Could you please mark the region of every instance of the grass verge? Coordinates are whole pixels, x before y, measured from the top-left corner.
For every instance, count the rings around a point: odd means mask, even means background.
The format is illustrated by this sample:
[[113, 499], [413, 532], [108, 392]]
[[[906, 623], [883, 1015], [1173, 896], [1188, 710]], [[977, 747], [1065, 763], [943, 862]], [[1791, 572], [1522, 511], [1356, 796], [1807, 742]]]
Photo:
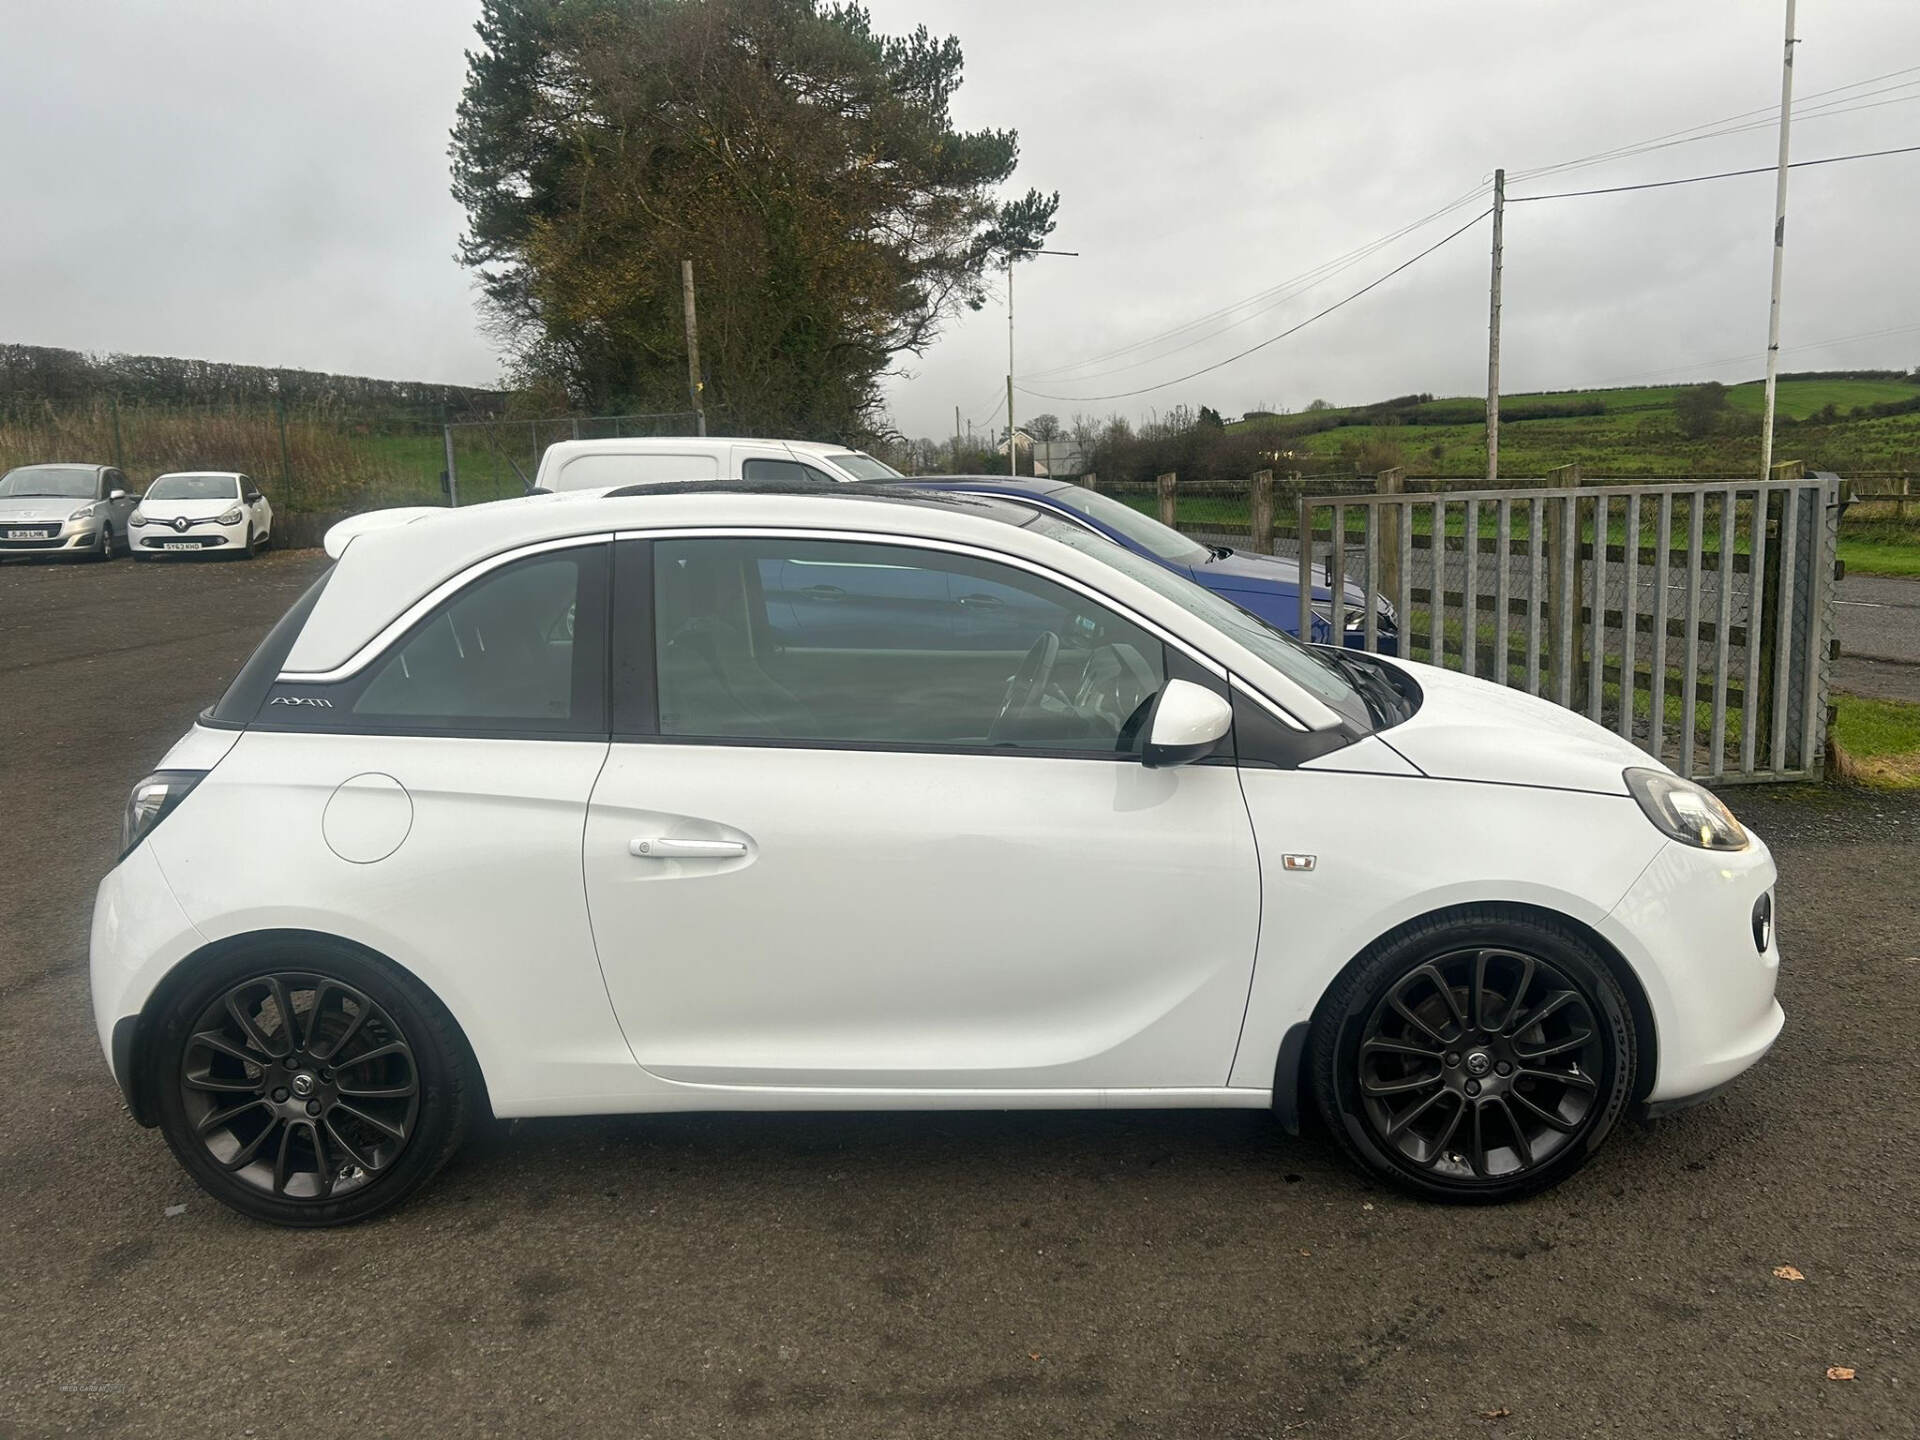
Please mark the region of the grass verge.
[[1920, 789], [1920, 704], [1843, 695], [1835, 697], [1836, 717], [1833, 734], [1837, 772], [1843, 778], [1879, 788]]

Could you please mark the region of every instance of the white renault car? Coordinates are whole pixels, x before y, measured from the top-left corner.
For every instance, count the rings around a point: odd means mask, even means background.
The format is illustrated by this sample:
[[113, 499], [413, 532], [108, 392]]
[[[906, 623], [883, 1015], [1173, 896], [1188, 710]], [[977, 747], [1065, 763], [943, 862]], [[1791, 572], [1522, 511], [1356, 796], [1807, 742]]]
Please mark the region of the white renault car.
[[147, 560], [168, 554], [228, 553], [248, 558], [270, 545], [273, 515], [270, 504], [251, 477], [237, 472], [178, 472], [161, 475], [151, 483], [129, 521], [132, 552], [136, 559]]
[[336, 563], [275, 627], [224, 695], [131, 792], [122, 858], [98, 889], [91, 983], [100, 1037], [129, 1105], [208, 1191], [246, 1214], [295, 1226], [350, 1222], [401, 1200], [439, 1169], [475, 1118], [685, 1110], [1230, 1106], [1273, 1109], [1289, 1128], [1316, 1104], [1347, 1153], [1372, 1173], [1439, 1200], [1500, 1200], [1552, 1185], [1586, 1161], [1630, 1105], [1664, 1109], [1705, 1096], [1760, 1059], [1780, 1031], [1769, 852], [1710, 794], [1573, 713], [1448, 671], [1298, 644], [1185, 578], [1030, 505], [965, 495], [764, 491], [728, 485], [529, 498], [457, 510], [364, 517], [328, 537]]

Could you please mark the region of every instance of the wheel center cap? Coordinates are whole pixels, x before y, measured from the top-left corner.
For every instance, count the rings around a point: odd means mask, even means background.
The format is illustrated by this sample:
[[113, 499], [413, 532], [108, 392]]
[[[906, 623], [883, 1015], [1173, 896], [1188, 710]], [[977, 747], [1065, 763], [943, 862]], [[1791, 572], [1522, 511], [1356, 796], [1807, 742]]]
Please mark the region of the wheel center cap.
[[1467, 1054], [1465, 1058], [1465, 1066], [1469, 1074], [1476, 1077], [1485, 1076], [1492, 1067], [1492, 1061], [1486, 1052], [1476, 1050]]
[[312, 1095], [316, 1087], [316, 1078], [311, 1074], [304, 1071], [293, 1076], [289, 1086], [294, 1094], [303, 1098]]

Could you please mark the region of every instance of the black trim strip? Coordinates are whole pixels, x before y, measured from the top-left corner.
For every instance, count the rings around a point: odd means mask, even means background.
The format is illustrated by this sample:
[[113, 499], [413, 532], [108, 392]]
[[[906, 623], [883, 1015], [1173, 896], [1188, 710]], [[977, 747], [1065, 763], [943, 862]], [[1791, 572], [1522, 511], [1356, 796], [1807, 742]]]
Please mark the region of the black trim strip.
[[1301, 1131], [1301, 1063], [1310, 1031], [1307, 1022], [1297, 1022], [1284, 1033], [1277, 1055], [1272, 1093], [1273, 1111], [1282, 1128], [1290, 1135], [1298, 1136]]
[[615, 738], [650, 738], [658, 736], [656, 652], [654, 613], [653, 541], [624, 539], [615, 542], [609, 628], [609, 716]]

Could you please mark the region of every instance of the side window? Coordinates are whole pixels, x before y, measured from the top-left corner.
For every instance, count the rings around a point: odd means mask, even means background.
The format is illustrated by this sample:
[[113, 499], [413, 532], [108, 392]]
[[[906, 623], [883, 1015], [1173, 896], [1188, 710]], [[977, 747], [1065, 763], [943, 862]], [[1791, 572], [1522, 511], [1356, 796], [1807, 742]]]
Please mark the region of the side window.
[[712, 538], [655, 542], [653, 565], [656, 671], [660, 732], [667, 736], [1112, 754], [1136, 751], [1144, 716], [1166, 677], [1162, 645], [1146, 631], [1079, 593], [1013, 566], [914, 547], [834, 541]]
[[332, 686], [276, 685], [262, 710], [263, 720], [308, 728], [368, 731], [566, 734], [604, 732], [606, 567], [608, 546], [599, 544], [567, 548], [511, 562], [474, 580], [413, 627], [384, 654], [351, 679]]
[[743, 461], [741, 468], [743, 480], [750, 481], [804, 482], [809, 479], [807, 468], [799, 462], [788, 459], [753, 457]]

